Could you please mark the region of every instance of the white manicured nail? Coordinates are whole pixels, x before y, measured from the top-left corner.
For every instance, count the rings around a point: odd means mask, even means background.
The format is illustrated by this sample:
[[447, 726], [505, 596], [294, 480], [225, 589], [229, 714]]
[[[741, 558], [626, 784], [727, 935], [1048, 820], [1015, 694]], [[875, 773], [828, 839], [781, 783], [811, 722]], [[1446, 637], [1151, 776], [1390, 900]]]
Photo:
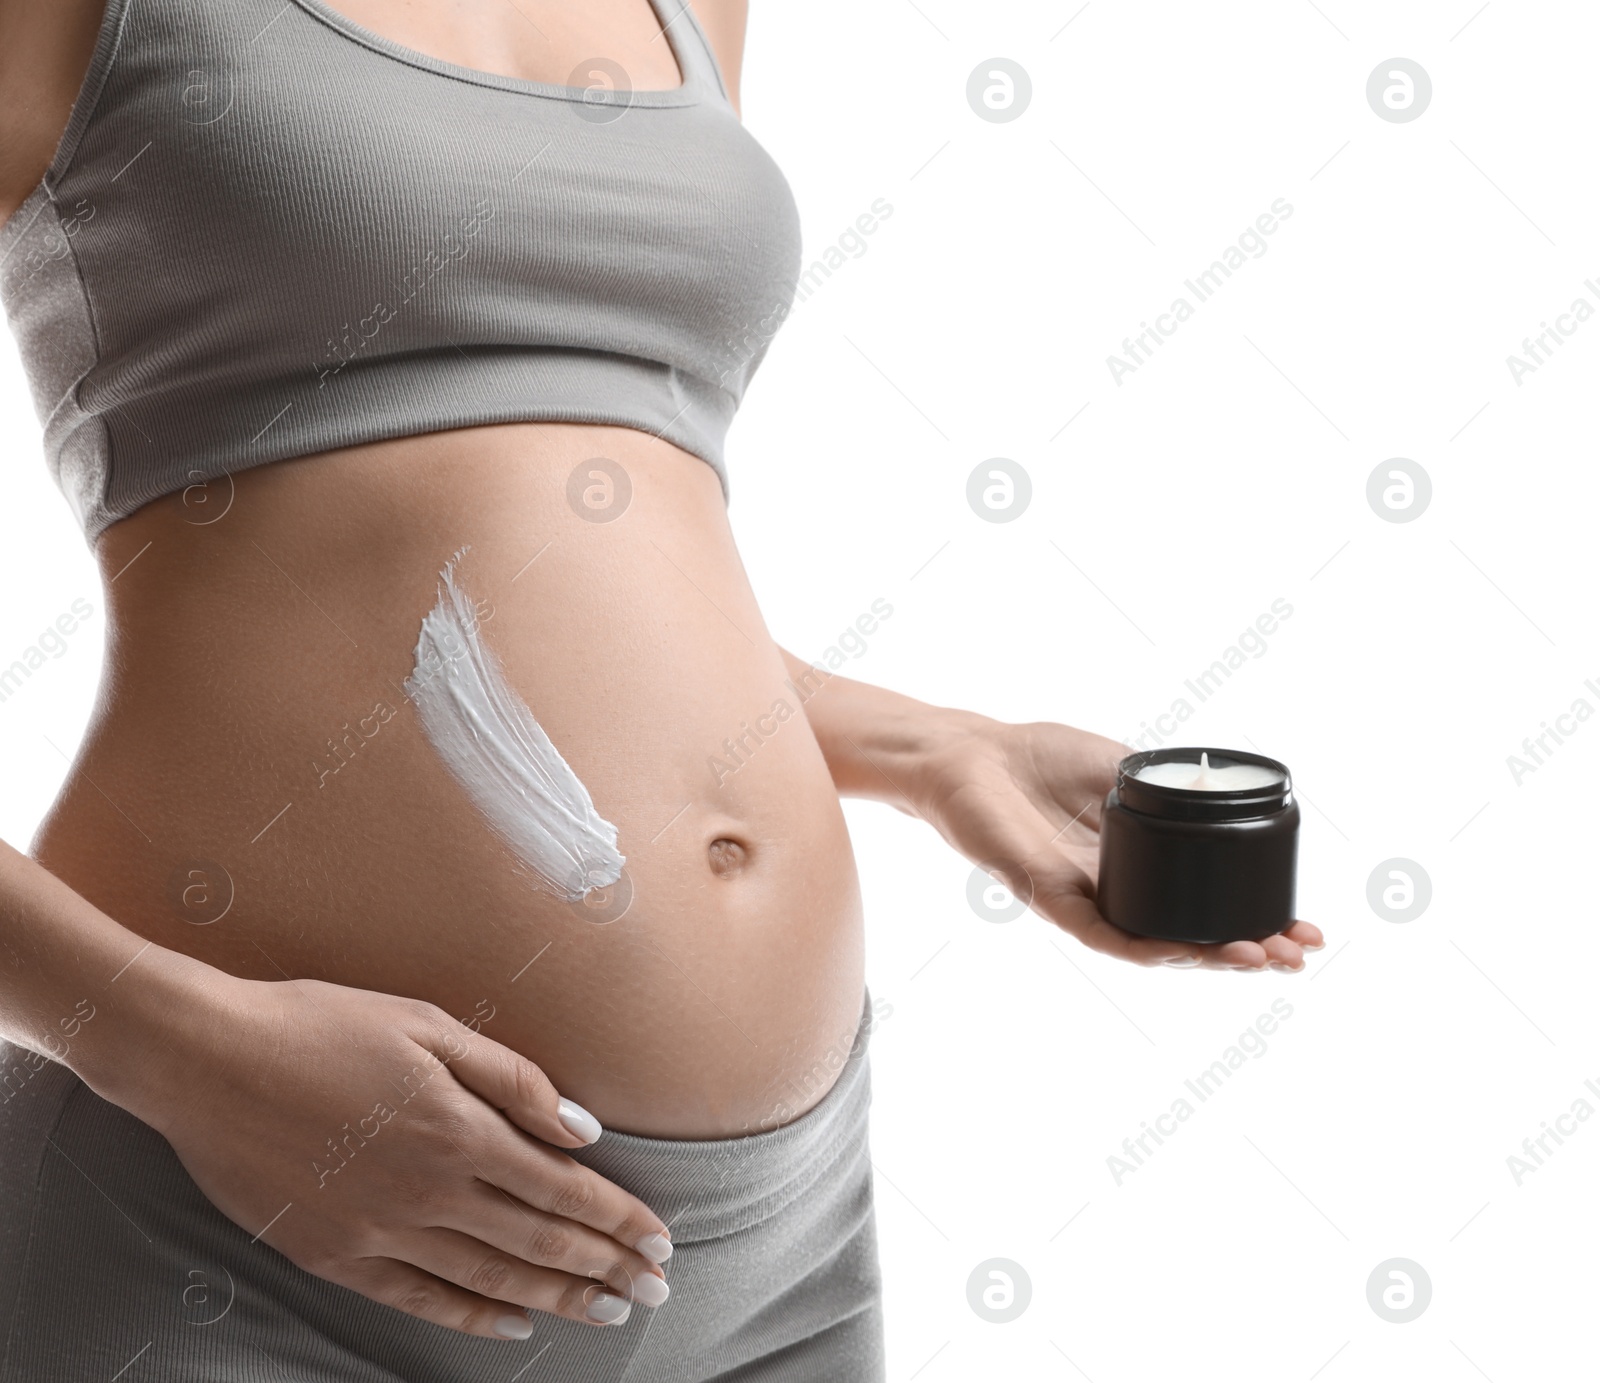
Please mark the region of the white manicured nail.
[[603, 1324], [619, 1324], [626, 1320], [631, 1310], [631, 1303], [624, 1298], [606, 1293], [598, 1293], [587, 1303], [586, 1314], [589, 1320]]
[[508, 1314], [497, 1318], [493, 1327], [496, 1334], [504, 1338], [515, 1339], [526, 1339], [533, 1333], [533, 1323], [527, 1316], [516, 1314]]
[[665, 1235], [658, 1233], [652, 1233], [640, 1239], [636, 1245], [636, 1250], [643, 1256], [657, 1264], [664, 1263], [673, 1254], [673, 1245]]
[[579, 1137], [587, 1144], [592, 1144], [601, 1136], [602, 1127], [592, 1114], [571, 1100], [561, 1098], [558, 1104], [558, 1116], [560, 1121], [570, 1132]]
[[634, 1300], [652, 1308], [658, 1307], [666, 1301], [670, 1293], [670, 1288], [665, 1280], [652, 1274], [644, 1274], [634, 1279], [632, 1285], [632, 1296]]

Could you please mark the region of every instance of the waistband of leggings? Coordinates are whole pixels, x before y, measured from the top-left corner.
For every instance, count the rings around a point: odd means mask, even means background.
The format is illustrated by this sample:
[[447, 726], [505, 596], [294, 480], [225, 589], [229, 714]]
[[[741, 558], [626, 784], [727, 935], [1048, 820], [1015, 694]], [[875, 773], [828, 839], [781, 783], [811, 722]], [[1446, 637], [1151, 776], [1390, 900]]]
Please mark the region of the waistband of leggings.
[[785, 1207], [865, 1148], [870, 1085], [867, 1051], [873, 1020], [870, 992], [864, 992], [862, 1016], [849, 1050], [830, 1054], [825, 1063], [842, 1062], [836, 1082], [816, 1105], [794, 1121], [754, 1134], [707, 1140], [662, 1139], [606, 1130], [595, 1144], [570, 1153], [575, 1159], [638, 1196], [669, 1225], [675, 1245], [716, 1238], [759, 1224]]

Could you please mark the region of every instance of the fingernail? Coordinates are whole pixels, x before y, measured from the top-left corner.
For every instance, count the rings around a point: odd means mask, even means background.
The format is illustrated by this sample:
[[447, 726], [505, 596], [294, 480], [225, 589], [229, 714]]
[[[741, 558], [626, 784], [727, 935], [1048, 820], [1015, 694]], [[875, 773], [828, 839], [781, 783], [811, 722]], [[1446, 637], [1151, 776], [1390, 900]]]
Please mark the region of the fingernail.
[[493, 1327], [496, 1334], [504, 1338], [515, 1339], [526, 1339], [533, 1333], [533, 1323], [527, 1316], [518, 1314], [508, 1314], [497, 1318]]
[[1162, 963], [1172, 968], [1187, 968], [1200, 965], [1202, 960], [1197, 956], [1181, 956], [1165, 958]]
[[1303, 945], [1302, 949], [1309, 952], [1314, 952], [1319, 951], [1325, 948], [1325, 943], [1319, 943], [1312, 945]]
[[624, 1298], [606, 1293], [597, 1293], [587, 1304], [586, 1315], [589, 1320], [603, 1324], [619, 1324], [626, 1320], [631, 1310], [631, 1303]]
[[664, 1279], [653, 1274], [643, 1274], [632, 1281], [632, 1296], [634, 1300], [652, 1308], [658, 1307], [666, 1301], [670, 1293], [669, 1285]]
[[658, 1265], [665, 1262], [673, 1254], [673, 1246], [668, 1238], [662, 1233], [652, 1233], [639, 1240], [635, 1247], [640, 1254]]
[[571, 1100], [561, 1098], [558, 1104], [558, 1116], [560, 1121], [568, 1130], [587, 1144], [592, 1144], [601, 1136], [602, 1127], [592, 1114]]
[[1276, 971], [1285, 972], [1293, 972], [1300, 968], [1284, 963], [1274, 961], [1270, 963], [1269, 968]]

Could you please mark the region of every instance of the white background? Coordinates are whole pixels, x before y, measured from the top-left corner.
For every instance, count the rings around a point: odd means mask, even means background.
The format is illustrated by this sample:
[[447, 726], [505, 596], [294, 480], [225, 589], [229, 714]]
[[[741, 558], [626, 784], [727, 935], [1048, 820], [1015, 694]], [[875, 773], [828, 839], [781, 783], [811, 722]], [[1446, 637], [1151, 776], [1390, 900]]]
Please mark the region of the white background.
[[[892, 1010], [873, 1037], [875, 1162], [893, 1380], [1445, 1379], [1573, 1377], [1589, 1351], [1600, 1120], [1585, 1124], [1517, 1186], [1506, 1159], [1600, 1081], [1592, 991], [1600, 965], [1590, 871], [1600, 717], [1516, 784], [1506, 758], [1600, 679], [1591, 608], [1595, 491], [1592, 404], [1600, 319], [1517, 385], [1505, 361], [1600, 275], [1592, 147], [1600, 22], [1588, 7], [1283, 1], [1233, 5], [811, 1], [754, 6], [745, 80], [745, 119], [791, 180], [813, 258], [882, 197], [893, 213], [779, 334], [730, 437], [734, 524], [771, 629], [802, 656], [819, 653], [880, 596], [894, 605], [852, 675], [1010, 719], [1054, 719], [1130, 739], [1280, 597], [1294, 614], [1184, 727], [1179, 742], [1259, 748], [1291, 765], [1303, 799], [1300, 908], [1330, 939], [1303, 975], [1149, 972], [1094, 956], [1032, 915], [997, 926], [967, 906], [968, 865], [918, 823], [867, 803], [848, 806], [868, 901], [871, 988]], [[0, 665], [11, 662], [80, 595], [96, 616], [0, 710], [0, 835], [24, 845], [58, 785], [90, 709], [103, 631], [98, 574], [40, 459], [37, 427], [9, 338], [0, 347], [0, 545], [9, 578], [0, 611]], [[1152, 359], [1117, 385], [1105, 361], [1280, 197], [1294, 213]], [[1294, 1010], [1249, 1063], [1119, 1187], [1106, 1162], [1281, 995]], [[965, 501], [967, 475], [989, 457], [1015, 459], [1032, 477], [1033, 503], [1012, 523], [981, 522]], [[1413, 523], [1383, 522], [1366, 501], [1368, 474], [1392, 457], [1411, 458], [1432, 477], [1432, 503]], [[1432, 104], [1409, 124], [1380, 120], [1365, 99], [1369, 73], [1398, 54], [1431, 74]], [[965, 99], [972, 69], [998, 55], [1031, 74], [1032, 104], [1008, 124], [979, 120]], [[1396, 925], [1367, 905], [1368, 875], [1391, 856], [1420, 863], [1434, 892], [1422, 917]], [[1423, 1266], [1434, 1294], [1423, 1316], [1394, 1325], [1367, 1304], [1368, 1274], [1395, 1256]], [[993, 1324], [968, 1307], [968, 1275], [997, 1256], [1022, 1265], [1033, 1299], [1016, 1321]]]

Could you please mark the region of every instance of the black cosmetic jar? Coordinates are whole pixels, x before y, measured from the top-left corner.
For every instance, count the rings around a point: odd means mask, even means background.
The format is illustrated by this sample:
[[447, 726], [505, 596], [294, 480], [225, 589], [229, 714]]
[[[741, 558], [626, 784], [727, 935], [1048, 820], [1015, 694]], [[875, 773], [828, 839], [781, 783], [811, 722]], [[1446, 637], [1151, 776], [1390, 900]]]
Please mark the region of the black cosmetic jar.
[[[1119, 763], [1115, 784], [1105, 799], [1101, 828], [1097, 904], [1102, 916], [1126, 932], [1153, 938], [1194, 943], [1259, 940], [1284, 931], [1294, 920], [1297, 844], [1300, 815], [1287, 766], [1266, 756], [1230, 750], [1171, 747], [1132, 754]], [[1172, 787], [1137, 778], [1140, 769], [1159, 763], [1198, 764], [1203, 752], [1214, 769], [1245, 763], [1276, 771], [1282, 778], [1268, 785], [1218, 791]]]

